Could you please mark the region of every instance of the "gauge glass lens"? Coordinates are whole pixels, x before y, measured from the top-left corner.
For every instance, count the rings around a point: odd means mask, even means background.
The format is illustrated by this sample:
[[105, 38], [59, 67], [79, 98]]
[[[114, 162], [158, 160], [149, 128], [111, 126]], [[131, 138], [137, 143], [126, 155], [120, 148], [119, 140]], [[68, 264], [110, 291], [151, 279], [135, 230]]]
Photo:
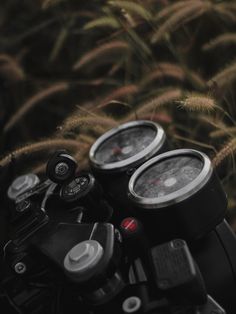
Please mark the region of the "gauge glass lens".
[[100, 145], [95, 153], [95, 158], [98, 163], [106, 164], [118, 162], [129, 158], [136, 155], [147, 147], [153, 141], [156, 136], [157, 132], [153, 128], [149, 126], [144, 125], [142, 126], [138, 126], [130, 128], [123, 130], [112, 136], [106, 140]]
[[139, 176], [134, 186], [134, 192], [139, 196], [146, 198], [156, 198], [165, 196], [175, 192], [185, 187], [191, 182], [198, 177], [204, 165], [202, 161], [198, 158], [193, 156], [180, 156], [176, 157], [168, 158], [155, 164], [151, 166]]

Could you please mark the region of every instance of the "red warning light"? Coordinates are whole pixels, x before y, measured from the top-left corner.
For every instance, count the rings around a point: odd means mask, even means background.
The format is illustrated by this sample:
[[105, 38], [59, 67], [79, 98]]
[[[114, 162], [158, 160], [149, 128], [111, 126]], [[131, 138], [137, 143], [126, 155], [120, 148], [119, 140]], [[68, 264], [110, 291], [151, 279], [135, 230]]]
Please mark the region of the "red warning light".
[[138, 227], [138, 223], [137, 223], [136, 219], [129, 217], [127, 218], [125, 218], [121, 223], [121, 228], [125, 230], [126, 231], [130, 232], [134, 232], [136, 231]]

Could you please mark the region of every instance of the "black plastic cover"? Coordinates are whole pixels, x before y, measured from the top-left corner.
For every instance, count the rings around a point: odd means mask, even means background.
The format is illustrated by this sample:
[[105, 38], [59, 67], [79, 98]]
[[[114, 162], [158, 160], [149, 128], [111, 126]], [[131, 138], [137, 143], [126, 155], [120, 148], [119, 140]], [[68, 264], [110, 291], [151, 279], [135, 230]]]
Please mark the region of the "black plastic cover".
[[156, 278], [156, 282], [159, 289], [166, 292], [170, 292], [169, 297], [173, 294], [174, 298], [177, 303], [198, 305], [206, 303], [207, 297], [205, 286], [200, 273], [194, 261], [186, 243], [186, 242], [180, 239], [177, 239], [170, 242], [154, 247], [151, 252], [154, 266], [154, 270]]

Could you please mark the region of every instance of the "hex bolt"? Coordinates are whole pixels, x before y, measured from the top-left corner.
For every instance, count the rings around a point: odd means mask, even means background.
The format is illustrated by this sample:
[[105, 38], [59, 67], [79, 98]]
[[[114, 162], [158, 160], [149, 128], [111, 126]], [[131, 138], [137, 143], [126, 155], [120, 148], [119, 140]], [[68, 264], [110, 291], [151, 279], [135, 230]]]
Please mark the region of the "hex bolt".
[[87, 272], [91, 269], [95, 267], [100, 261], [103, 255], [103, 248], [100, 244], [100, 243], [94, 240], [87, 240], [82, 242], [81, 242], [74, 246], [67, 254], [64, 259], [64, 266], [67, 271], [71, 273], [78, 274], [82, 274]]
[[92, 246], [88, 243], [85, 243], [85, 244], [82, 251], [79, 252], [71, 250], [68, 255], [71, 263], [80, 263], [82, 261], [89, 259], [89, 257], [93, 254], [94, 250]]
[[134, 313], [138, 311], [141, 308], [142, 302], [140, 298], [136, 296], [131, 296], [124, 300], [123, 305], [122, 303], [122, 308], [125, 314], [126, 313]]
[[12, 187], [14, 189], [12, 190], [19, 191], [23, 189], [26, 188], [29, 181], [29, 178], [26, 176], [22, 176], [18, 178], [17, 178], [14, 183]]
[[26, 265], [22, 262], [19, 262], [15, 264], [14, 269], [17, 274], [21, 274], [25, 273], [26, 269]]

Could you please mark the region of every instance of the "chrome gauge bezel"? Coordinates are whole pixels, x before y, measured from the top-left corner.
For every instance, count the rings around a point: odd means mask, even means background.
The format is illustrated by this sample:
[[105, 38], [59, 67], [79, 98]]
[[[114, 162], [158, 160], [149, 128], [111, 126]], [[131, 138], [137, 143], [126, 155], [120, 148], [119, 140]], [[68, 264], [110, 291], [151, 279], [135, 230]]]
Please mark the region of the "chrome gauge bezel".
[[[96, 140], [96, 141], [92, 146], [89, 153], [89, 158], [91, 163], [93, 167], [102, 171], [115, 171], [124, 170], [131, 166], [144, 162], [155, 154], [162, 146], [166, 140], [166, 136], [164, 131], [162, 127], [157, 123], [151, 121], [145, 120], [140, 120], [138, 121], [134, 121], [123, 124], [110, 130]], [[97, 161], [95, 156], [97, 151], [101, 144], [102, 144], [107, 140], [118, 133], [129, 128], [138, 127], [147, 126], [152, 127], [156, 131], [156, 135], [152, 142], [143, 150], [137, 154], [124, 160], [116, 162], [108, 163], [107, 164]]]
[[[134, 172], [130, 179], [128, 187], [128, 195], [130, 199], [134, 203], [139, 207], [149, 209], [156, 208], [154, 209], [164, 208], [174, 204], [179, 203], [190, 197], [196, 193], [203, 188], [211, 177], [213, 172], [213, 168], [209, 157], [205, 154], [196, 150], [190, 149], [179, 149], [170, 151], [157, 156], [151, 159], [145, 163]], [[135, 184], [138, 179], [142, 174], [146, 170], [157, 163], [169, 158], [182, 156], [194, 156], [200, 159], [203, 163], [203, 167], [199, 175], [195, 179], [185, 186], [177, 191], [176, 191], [164, 196], [153, 198], [146, 198], [138, 195], [134, 190]]]

